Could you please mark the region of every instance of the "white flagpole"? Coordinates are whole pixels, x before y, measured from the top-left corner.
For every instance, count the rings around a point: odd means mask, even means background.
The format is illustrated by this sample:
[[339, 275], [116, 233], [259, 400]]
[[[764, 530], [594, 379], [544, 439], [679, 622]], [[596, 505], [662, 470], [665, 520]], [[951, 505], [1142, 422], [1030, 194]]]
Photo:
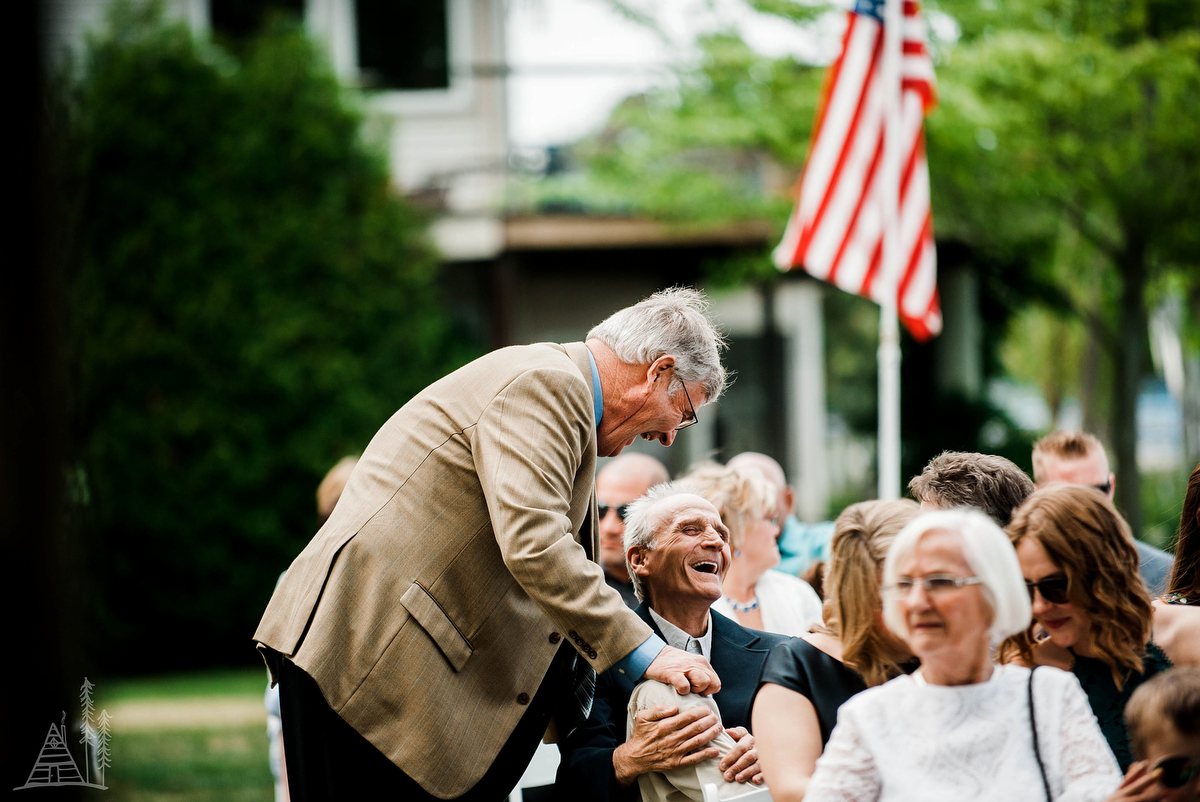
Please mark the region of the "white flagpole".
[[884, 48], [882, 56], [882, 78], [885, 107], [885, 134], [882, 172], [883, 232], [882, 255], [885, 298], [881, 304], [880, 339], [878, 354], [878, 498], [885, 500], [897, 499], [900, 495], [900, 353], [897, 305], [898, 282], [902, 268], [899, 236], [898, 203], [902, 152], [900, 146], [901, 58], [903, 15], [903, 0], [884, 0]]

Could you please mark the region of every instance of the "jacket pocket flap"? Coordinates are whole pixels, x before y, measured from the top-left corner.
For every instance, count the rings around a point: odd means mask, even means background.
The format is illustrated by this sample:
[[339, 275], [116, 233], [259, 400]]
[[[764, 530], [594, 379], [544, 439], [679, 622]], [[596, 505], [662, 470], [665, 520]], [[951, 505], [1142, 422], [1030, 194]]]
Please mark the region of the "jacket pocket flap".
[[460, 633], [439, 605], [427, 591], [417, 583], [413, 583], [399, 600], [437, 645], [456, 672], [461, 670], [472, 653], [472, 647]]

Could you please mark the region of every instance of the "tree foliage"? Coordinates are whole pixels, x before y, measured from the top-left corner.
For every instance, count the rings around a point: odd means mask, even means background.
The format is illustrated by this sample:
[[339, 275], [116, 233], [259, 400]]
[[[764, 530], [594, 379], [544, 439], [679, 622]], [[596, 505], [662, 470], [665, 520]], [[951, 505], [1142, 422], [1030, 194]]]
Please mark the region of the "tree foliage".
[[[999, 345], [1007, 339], [1003, 363], [1043, 388], [1052, 404], [1069, 394], [1082, 396], [1086, 426], [1106, 436], [1117, 452], [1119, 502], [1137, 530], [1139, 511], [1135, 409], [1141, 380], [1148, 369], [1147, 310], [1170, 292], [1188, 299], [1187, 342], [1200, 349], [1200, 228], [1200, 102], [1200, 4], [1187, 0], [929, 0], [940, 102], [926, 126], [939, 261], [944, 267], [970, 269], [980, 278], [986, 364], [992, 374], [1002, 371]], [[790, 207], [790, 187], [803, 165], [823, 70], [795, 58], [765, 58], [731, 29], [699, 39], [700, 60], [680, 68], [675, 84], [626, 103], [613, 116], [608, 130], [580, 147], [589, 171], [569, 191], [592, 191], [611, 205], [686, 223], [764, 216], [782, 226]], [[906, 442], [906, 463], [938, 438], [945, 447], [1008, 449], [981, 434], [999, 419], [978, 403], [952, 444], [941, 421], [963, 411], [963, 400], [932, 396], [904, 406]], [[847, 403], [864, 424], [871, 418], [853, 398], [873, 395], [873, 374], [830, 375], [831, 406]], [[794, 0], [746, 0], [758, 12], [776, 15], [780, 25], [806, 25], [828, 7]], [[771, 281], [773, 271], [764, 253], [753, 264], [743, 258], [721, 268], [729, 281]], [[928, 375], [930, 352], [906, 346], [906, 387]], [[1052, 337], [1068, 346], [1047, 359], [1043, 344]], [[830, 366], [856, 361], [836, 356], [840, 343], [831, 338]], [[848, 329], [842, 343], [863, 339]]]
[[437, 259], [424, 239], [423, 222], [390, 188], [385, 162], [360, 140], [360, 115], [312, 45], [295, 27], [276, 26], [235, 58], [198, 39], [183, 25], [166, 23], [155, 6], [116, 5], [108, 33], [91, 40], [70, 97], [68, 158], [76, 169], [77, 270], [73, 288], [78, 456], [88, 487], [85, 523], [92, 538], [97, 620], [96, 647], [112, 670], [150, 670], [181, 660], [204, 663], [252, 659], [249, 640], [278, 574], [314, 533], [314, 489], [322, 474], [342, 455], [358, 452], [393, 410], [459, 360], [432, 291]]
[[1085, 426], [1104, 434], [1116, 449], [1118, 502], [1136, 531], [1142, 530], [1136, 449], [1138, 392], [1148, 368], [1147, 312], [1169, 291], [1192, 297], [1191, 337], [1200, 329], [1200, 237], [1193, 222], [1200, 218], [1200, 104], [1200, 7], [1191, 0], [1133, 0], [1126, 2], [1028, 0], [996, 5], [943, 0], [939, 6], [960, 21], [962, 36], [939, 73], [940, 85], [948, 88], [940, 115], [931, 121], [930, 163], [944, 164], [940, 189], [955, 202], [936, 207], [951, 213], [938, 219], [942, 230], [994, 252], [1014, 243], [1044, 243], [1044, 254], [1030, 263], [1044, 284], [1052, 289], [1052, 306], [1074, 318], [1085, 336], [1058, 373], [1043, 370], [1037, 341], [1055, 335], [1055, 322], [1015, 328], [1011, 337], [1024, 345], [1029, 378], [1038, 379], [1051, 400], [1076, 390], [1085, 404]]

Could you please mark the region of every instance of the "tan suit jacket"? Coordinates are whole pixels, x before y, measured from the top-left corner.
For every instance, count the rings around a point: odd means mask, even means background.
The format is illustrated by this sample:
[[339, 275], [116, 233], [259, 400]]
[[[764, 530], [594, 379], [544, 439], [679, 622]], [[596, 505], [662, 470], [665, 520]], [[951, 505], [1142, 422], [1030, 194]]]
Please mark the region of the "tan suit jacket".
[[287, 656], [316, 681], [330, 707], [429, 792], [443, 799], [460, 795], [481, 779], [527, 708], [564, 637], [600, 673], [641, 644], [652, 631], [605, 582], [601, 566], [588, 559], [578, 535], [590, 517], [591, 553], [597, 556], [594, 475], [597, 450], [590, 362], [583, 343], [516, 346], [488, 354], [431, 385], [399, 410], [375, 435], [356, 467], [331, 517], [291, 566], [270, 601], [254, 640]]

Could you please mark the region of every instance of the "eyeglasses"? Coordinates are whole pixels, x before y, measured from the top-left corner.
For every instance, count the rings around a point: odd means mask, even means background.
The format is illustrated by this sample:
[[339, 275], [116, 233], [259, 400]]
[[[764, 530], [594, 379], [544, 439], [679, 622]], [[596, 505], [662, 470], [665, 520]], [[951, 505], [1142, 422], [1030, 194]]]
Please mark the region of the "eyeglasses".
[[1111, 480], [1101, 484], [1091, 485], [1091, 486], [1106, 495], [1108, 495], [1112, 490], [1113, 485]]
[[1159, 771], [1158, 782], [1168, 788], [1177, 789], [1186, 785], [1200, 773], [1200, 760], [1184, 755], [1163, 758], [1156, 762], [1153, 768]]
[[597, 510], [599, 519], [604, 519], [610, 510], [615, 510], [619, 520], [623, 523], [625, 522], [630, 504], [626, 504], [618, 506], [613, 506], [598, 503]]
[[1034, 599], [1035, 591], [1040, 592], [1044, 600], [1051, 604], [1064, 604], [1068, 602], [1068, 579], [1064, 576], [1052, 576], [1036, 582], [1025, 581], [1031, 603]]
[[922, 577], [899, 577], [891, 584], [885, 587], [885, 591], [897, 596], [907, 596], [915, 586], [919, 585], [928, 593], [932, 595], [943, 594], [970, 585], [979, 584], [983, 581], [977, 577], [962, 577], [946, 574], [935, 574]]
[[691, 401], [690, 396], [687, 391], [686, 384], [681, 379], [681, 383], [688, 405], [690, 417], [683, 420], [674, 430], [677, 432], [697, 423], [697, 418], [695, 408]]

